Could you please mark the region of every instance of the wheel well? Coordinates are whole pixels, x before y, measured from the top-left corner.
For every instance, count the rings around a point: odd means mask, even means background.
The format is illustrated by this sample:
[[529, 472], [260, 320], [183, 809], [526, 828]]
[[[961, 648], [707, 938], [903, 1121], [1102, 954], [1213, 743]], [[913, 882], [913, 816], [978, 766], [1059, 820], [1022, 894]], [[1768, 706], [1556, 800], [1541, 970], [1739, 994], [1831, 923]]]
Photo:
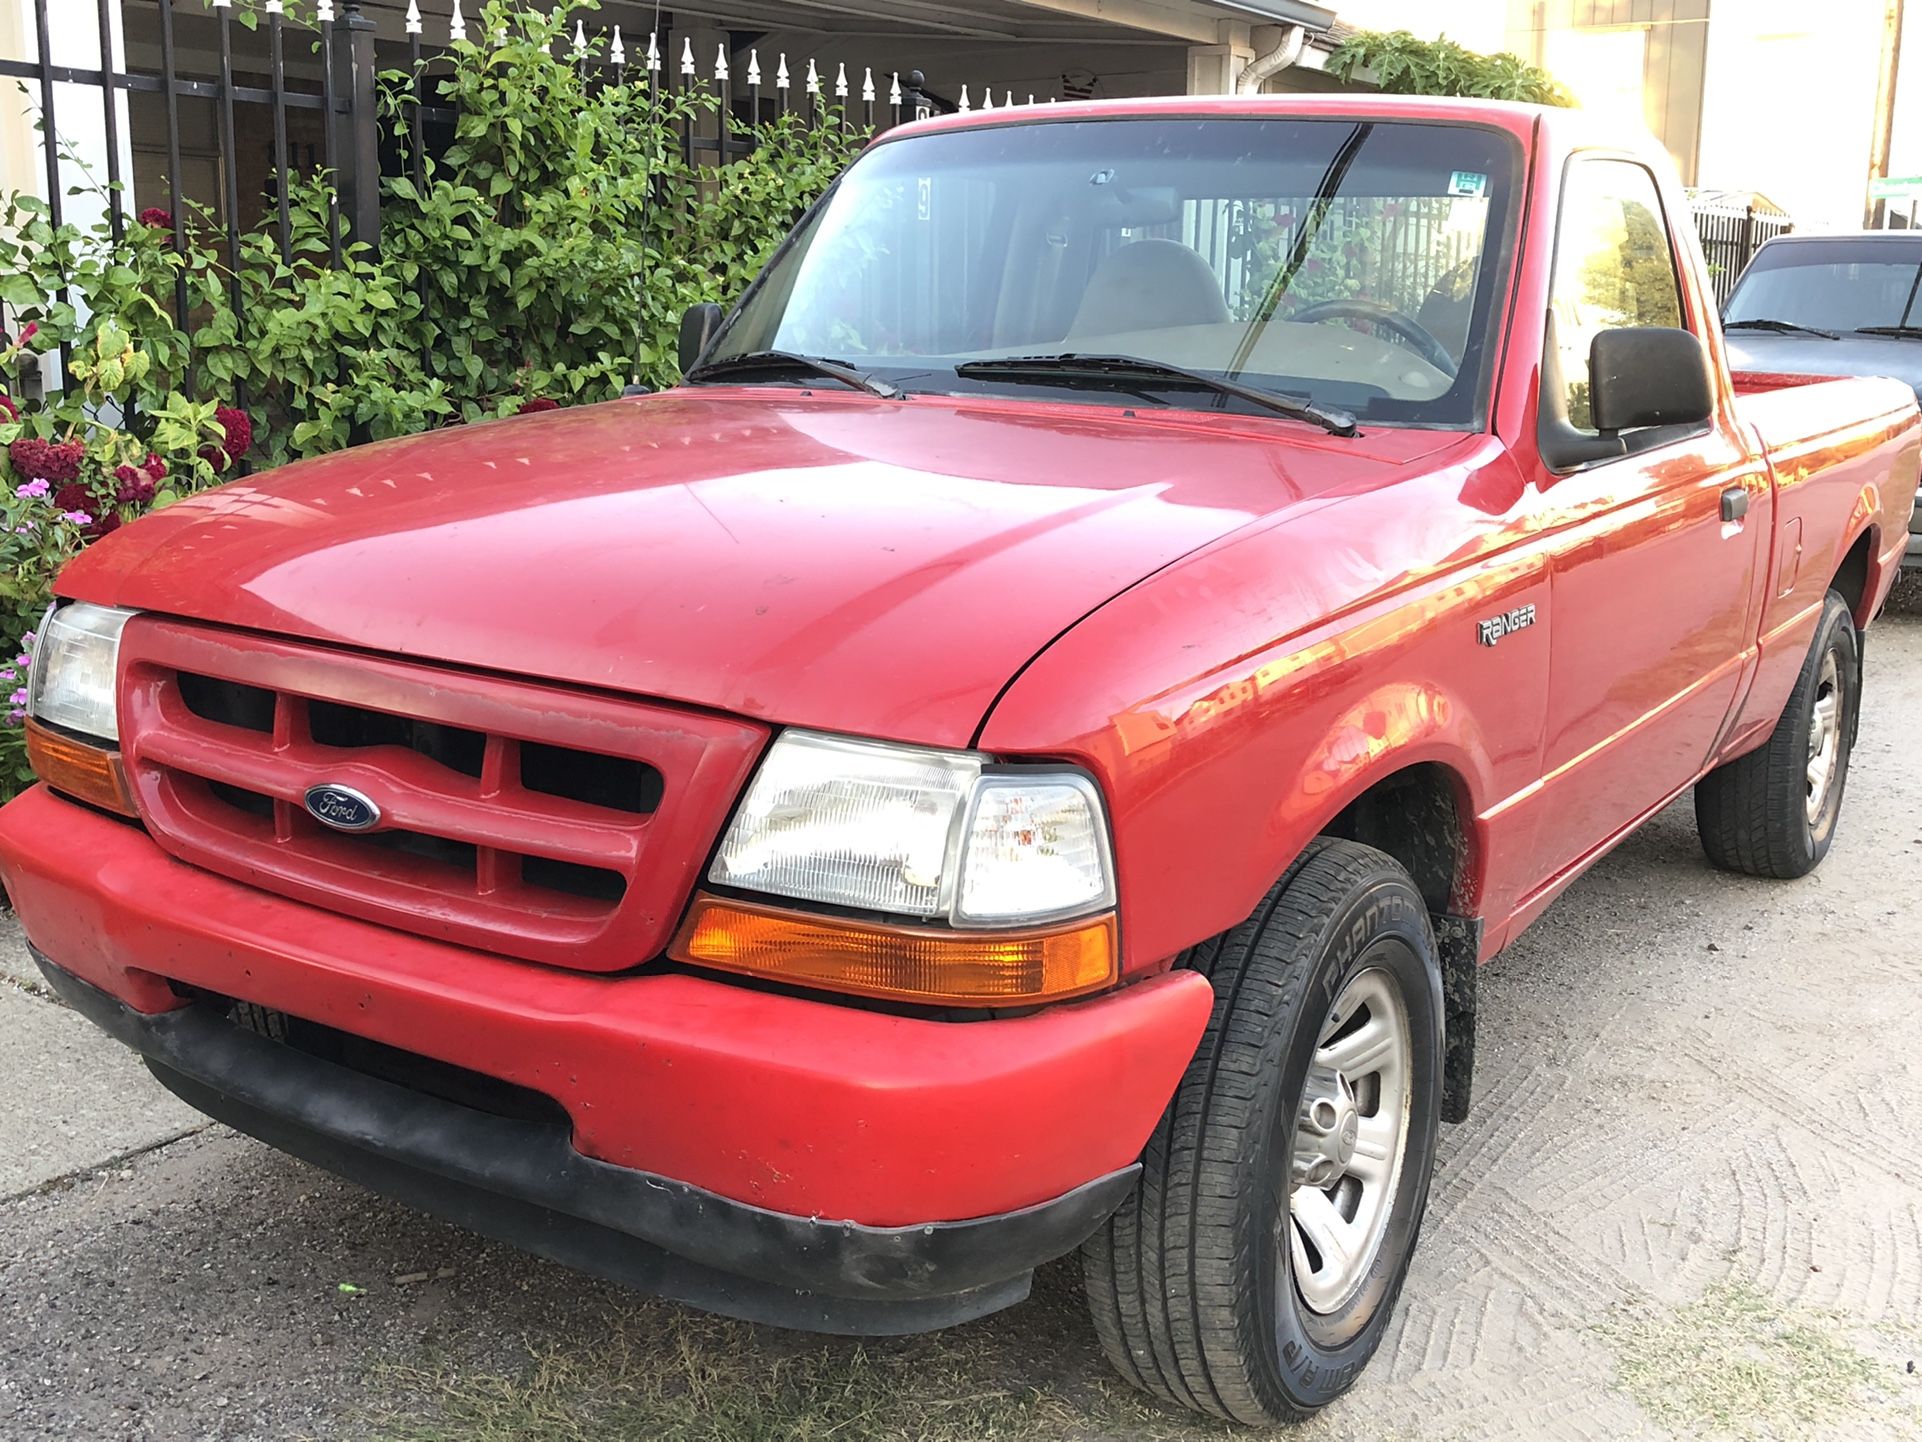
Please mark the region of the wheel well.
[[1461, 821], [1460, 786], [1452, 771], [1436, 763], [1411, 766], [1376, 783], [1344, 809], [1323, 831], [1327, 834], [1369, 845], [1390, 855], [1409, 872], [1432, 913], [1452, 913], [1464, 879], [1468, 850], [1467, 835]]
[[1858, 627], [1863, 624], [1862, 608], [1868, 582], [1869, 568], [1873, 550], [1873, 531], [1868, 529], [1859, 537], [1843, 560], [1830, 585], [1844, 600]]
[[1466, 1120], [1472, 1098], [1477, 986], [1482, 930], [1480, 919], [1465, 915], [1469, 836], [1462, 819], [1467, 792], [1459, 777], [1442, 765], [1430, 763], [1406, 768], [1371, 786], [1323, 829], [1325, 833], [1374, 847], [1394, 858], [1409, 872], [1432, 915], [1444, 996], [1446, 1038], [1442, 1115], [1449, 1123]]

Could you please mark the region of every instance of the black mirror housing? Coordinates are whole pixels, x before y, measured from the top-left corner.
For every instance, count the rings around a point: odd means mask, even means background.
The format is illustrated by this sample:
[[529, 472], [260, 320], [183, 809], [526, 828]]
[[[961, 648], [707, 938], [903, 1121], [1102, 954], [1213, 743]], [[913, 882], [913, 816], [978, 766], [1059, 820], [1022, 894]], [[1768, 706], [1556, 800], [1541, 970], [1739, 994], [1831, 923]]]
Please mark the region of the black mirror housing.
[[1601, 331], [1593, 337], [1590, 354], [1590, 402], [1592, 425], [1604, 435], [1654, 427], [1702, 426], [1714, 417], [1714, 397], [1708, 355], [1699, 338], [1685, 329], [1657, 327], [1625, 327]]
[[720, 328], [725, 318], [725, 313], [717, 303], [705, 302], [693, 306], [684, 314], [679, 332], [678, 351], [679, 366], [683, 375], [692, 371]]

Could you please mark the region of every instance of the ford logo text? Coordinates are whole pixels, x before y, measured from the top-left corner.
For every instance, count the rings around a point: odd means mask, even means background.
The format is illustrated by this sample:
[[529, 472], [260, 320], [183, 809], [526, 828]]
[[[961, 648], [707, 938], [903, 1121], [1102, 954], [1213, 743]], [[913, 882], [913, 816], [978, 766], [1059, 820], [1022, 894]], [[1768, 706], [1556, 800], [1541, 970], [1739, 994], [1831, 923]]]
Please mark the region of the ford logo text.
[[382, 812], [375, 802], [359, 791], [338, 784], [324, 784], [309, 788], [304, 795], [305, 808], [316, 820], [333, 829], [345, 832], [366, 832], [376, 827], [382, 819]]

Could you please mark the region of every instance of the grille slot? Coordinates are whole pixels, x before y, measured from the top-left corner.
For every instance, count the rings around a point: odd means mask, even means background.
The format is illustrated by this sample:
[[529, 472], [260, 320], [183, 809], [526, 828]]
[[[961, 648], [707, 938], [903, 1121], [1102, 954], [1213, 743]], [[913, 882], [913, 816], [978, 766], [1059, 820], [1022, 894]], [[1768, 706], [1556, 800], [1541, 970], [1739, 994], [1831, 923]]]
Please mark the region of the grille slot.
[[558, 1101], [544, 1093], [432, 1058], [204, 989], [173, 983], [175, 993], [235, 1026], [296, 1051], [394, 1085], [493, 1116], [572, 1128], [570, 1118]]
[[[658, 956], [767, 734], [765, 727], [664, 706], [273, 640], [141, 616], [122, 637], [123, 750], [143, 818], [157, 839], [180, 859], [267, 890], [368, 921], [532, 961], [596, 971], [628, 969]], [[348, 788], [366, 796], [381, 813], [372, 830], [349, 833], [324, 826], [305, 810], [307, 791], [322, 784]]]
[[479, 778], [482, 774], [487, 738], [481, 733], [413, 718], [324, 701], [310, 701], [307, 708], [310, 736], [316, 744], [344, 751], [389, 746], [408, 749], [468, 777]]
[[352, 842], [384, 849], [423, 860], [471, 872], [477, 869], [479, 848], [472, 844], [419, 832], [397, 829], [370, 833], [348, 838]]
[[521, 781], [529, 790], [636, 815], [652, 814], [661, 803], [664, 781], [657, 770], [639, 761], [535, 743], [524, 743], [521, 748]]
[[522, 862], [523, 880], [526, 884], [581, 898], [615, 903], [621, 900], [626, 890], [626, 880], [616, 872], [537, 857], [527, 857]]
[[245, 813], [271, 821], [275, 814], [275, 805], [272, 797], [226, 783], [209, 781], [207, 785], [210, 793], [216, 800]]
[[202, 719], [270, 735], [274, 724], [276, 697], [273, 691], [184, 672], [179, 675], [180, 694], [187, 708]]

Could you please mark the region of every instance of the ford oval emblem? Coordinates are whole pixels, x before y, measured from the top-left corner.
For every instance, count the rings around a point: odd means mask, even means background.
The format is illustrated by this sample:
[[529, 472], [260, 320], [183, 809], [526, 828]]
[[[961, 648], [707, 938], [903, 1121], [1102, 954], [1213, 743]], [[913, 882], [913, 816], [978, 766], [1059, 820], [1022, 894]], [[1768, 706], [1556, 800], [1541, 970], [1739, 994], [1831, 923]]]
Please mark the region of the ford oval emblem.
[[322, 824], [339, 831], [356, 833], [369, 831], [379, 825], [383, 813], [372, 799], [352, 788], [336, 784], [323, 784], [308, 788], [303, 801], [307, 811]]

